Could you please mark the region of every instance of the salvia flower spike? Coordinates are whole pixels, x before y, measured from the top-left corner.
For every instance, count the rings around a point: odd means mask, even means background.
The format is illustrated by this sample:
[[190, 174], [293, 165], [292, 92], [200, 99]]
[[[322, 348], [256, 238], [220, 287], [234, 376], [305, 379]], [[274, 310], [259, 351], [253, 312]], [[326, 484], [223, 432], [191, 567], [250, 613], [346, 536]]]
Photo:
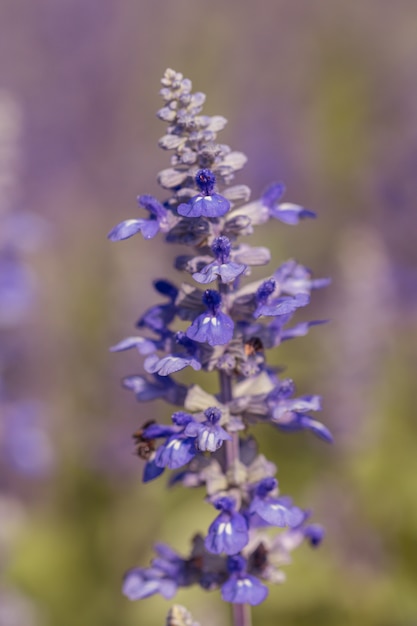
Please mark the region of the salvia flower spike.
[[[249, 606], [262, 603], [270, 592], [267, 584], [283, 582], [281, 566], [289, 562], [289, 552], [305, 541], [314, 547], [320, 544], [324, 533], [319, 525], [309, 523], [310, 513], [293, 504], [290, 498], [279, 493], [275, 466], [260, 453], [252, 432], [257, 423], [268, 423], [274, 431], [293, 431], [306, 429], [327, 443], [333, 440], [329, 429], [309, 414], [320, 409], [320, 396], [297, 396], [293, 380], [280, 378], [266, 363], [266, 352], [284, 340], [304, 335], [322, 319], [294, 324], [292, 320], [298, 308], [308, 305], [312, 290], [328, 285], [328, 279], [313, 279], [310, 270], [291, 259], [260, 281], [250, 282], [251, 266], [268, 264], [271, 255], [266, 247], [252, 247], [240, 239], [252, 234], [254, 226], [276, 219], [290, 226], [316, 214], [298, 205], [281, 201], [286, 189], [280, 181], [269, 186], [259, 200], [249, 202], [250, 190], [246, 185], [233, 185], [234, 174], [245, 165], [246, 156], [217, 141], [217, 134], [227, 124], [224, 117], [202, 115], [205, 94], [192, 92], [191, 81], [169, 68], [163, 76], [161, 95], [164, 103], [157, 116], [169, 125], [158, 145], [171, 152], [170, 167], [160, 172], [157, 178], [167, 197], [161, 201], [147, 194], [138, 197], [139, 209], [148, 213], [146, 217], [132, 217], [115, 226], [108, 235], [111, 241], [126, 239], [140, 232], [146, 240], [163, 235], [166, 241], [185, 245], [189, 251], [175, 260], [175, 268], [189, 274], [189, 281], [178, 286], [163, 278], [153, 284], [165, 301], [146, 310], [136, 325], [143, 333], [118, 342], [111, 350], [121, 351], [135, 347], [144, 360], [145, 375], [131, 375], [122, 382], [142, 402], [160, 398], [177, 408], [169, 425], [146, 422], [134, 435], [137, 453], [144, 461], [143, 482], [152, 482], [166, 470], [171, 471], [170, 486], [179, 483], [189, 487], [205, 487], [208, 502], [217, 510], [209, 527], [194, 536], [189, 555], [182, 557], [167, 545], [157, 544], [156, 554], [148, 568], [135, 567], [126, 573], [122, 591], [131, 601], [158, 594], [169, 600], [179, 588], [196, 584], [207, 590], [219, 590], [223, 601], [233, 604], [234, 626], [249, 626], [250, 618]], [[179, 384], [172, 375], [183, 369], [219, 372], [219, 394], [212, 395], [199, 386]]]

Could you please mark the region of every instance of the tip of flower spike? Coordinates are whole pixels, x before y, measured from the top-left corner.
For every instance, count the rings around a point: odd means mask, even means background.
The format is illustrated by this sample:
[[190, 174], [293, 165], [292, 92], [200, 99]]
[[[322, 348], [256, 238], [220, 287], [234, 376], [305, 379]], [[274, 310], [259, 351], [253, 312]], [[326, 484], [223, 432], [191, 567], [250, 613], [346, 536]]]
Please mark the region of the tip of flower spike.
[[197, 172], [195, 179], [196, 184], [199, 190], [206, 196], [210, 196], [214, 190], [216, 179], [214, 174], [211, 170], [207, 169], [202, 169]]

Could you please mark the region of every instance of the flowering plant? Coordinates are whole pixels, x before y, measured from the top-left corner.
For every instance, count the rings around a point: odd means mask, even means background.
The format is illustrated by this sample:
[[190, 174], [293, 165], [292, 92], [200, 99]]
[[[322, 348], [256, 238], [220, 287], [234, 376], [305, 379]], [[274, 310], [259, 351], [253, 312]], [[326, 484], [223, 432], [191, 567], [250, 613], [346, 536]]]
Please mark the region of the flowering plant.
[[[308, 304], [312, 290], [329, 284], [327, 279], [313, 279], [311, 272], [294, 260], [287, 261], [263, 280], [248, 281], [252, 267], [266, 265], [271, 259], [267, 247], [253, 247], [239, 239], [252, 234], [254, 227], [274, 219], [292, 225], [315, 214], [296, 204], [281, 201], [285, 189], [281, 182], [270, 185], [259, 200], [249, 202], [250, 190], [246, 185], [231, 185], [235, 174], [246, 162], [245, 156], [216, 141], [217, 133], [225, 127], [226, 118], [201, 114], [205, 95], [192, 92], [191, 82], [169, 68], [162, 79], [164, 107], [157, 112], [160, 119], [168, 123], [167, 133], [158, 141], [161, 148], [172, 151], [171, 167], [159, 173], [158, 183], [171, 194], [163, 203], [149, 195], [140, 195], [137, 203], [149, 215], [125, 220], [108, 233], [111, 241], [124, 240], [140, 232], [146, 240], [162, 232], [167, 242], [183, 244], [190, 252], [176, 257], [175, 268], [191, 275], [194, 282], [177, 285], [163, 278], [153, 284], [165, 302], [148, 309], [136, 324], [146, 335], [130, 336], [111, 348], [114, 352], [135, 348], [144, 358], [145, 375], [128, 376], [122, 383], [142, 402], [160, 398], [177, 407], [170, 425], [147, 421], [134, 435], [137, 453], [145, 461], [143, 482], [150, 482], [167, 470], [173, 470], [169, 483], [195, 487], [205, 486], [208, 501], [217, 513], [206, 532], [193, 537], [191, 552], [185, 558], [163, 543], [155, 546], [156, 555], [149, 568], [132, 568], [124, 577], [123, 593], [133, 601], [158, 593], [170, 600], [179, 588], [197, 584], [207, 590], [220, 589], [223, 600], [234, 604], [234, 626], [250, 624], [249, 605], [259, 605], [268, 596], [267, 582], [281, 583], [284, 576], [280, 568], [290, 560], [290, 552], [305, 540], [316, 547], [323, 537], [322, 527], [310, 523], [310, 514], [279, 493], [275, 465], [259, 452], [254, 436], [247, 431], [260, 422], [282, 431], [309, 430], [327, 443], [333, 439], [328, 429], [309, 414], [321, 409], [319, 395], [296, 396], [294, 381], [278, 376], [277, 370], [266, 363], [265, 352], [286, 340], [306, 334], [320, 320], [291, 324], [296, 310]], [[213, 396], [197, 384], [179, 384], [172, 375], [185, 368], [218, 372], [219, 392]], [[185, 330], [178, 330], [178, 320], [188, 323]]]

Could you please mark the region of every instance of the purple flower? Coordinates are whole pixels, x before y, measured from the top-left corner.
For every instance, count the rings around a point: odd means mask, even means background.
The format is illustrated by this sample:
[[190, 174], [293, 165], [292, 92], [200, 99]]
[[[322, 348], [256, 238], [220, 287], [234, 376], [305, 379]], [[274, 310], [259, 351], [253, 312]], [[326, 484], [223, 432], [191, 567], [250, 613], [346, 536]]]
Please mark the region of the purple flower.
[[215, 407], [211, 407], [204, 411], [204, 414], [207, 419], [202, 423], [198, 423], [193, 421], [188, 424], [185, 430], [185, 434], [188, 436], [197, 438], [196, 444], [198, 449], [201, 451], [205, 451], [214, 452], [220, 448], [224, 440], [230, 440], [231, 436], [218, 424], [221, 418], [221, 411]]
[[167, 437], [165, 443], [160, 446], [156, 452], [155, 459], [155, 465], [159, 467], [167, 467], [170, 469], [177, 469], [188, 463], [197, 453], [194, 437], [188, 437], [185, 431], [188, 424], [194, 420], [191, 414], [180, 411], [172, 414], [172, 420], [175, 426], [169, 426], [152, 424], [146, 428], [143, 434], [147, 438]]
[[205, 540], [205, 545], [207, 550], [212, 553], [217, 554], [225, 553], [229, 555], [237, 554], [245, 547], [249, 540], [248, 526], [246, 520], [242, 514], [235, 512], [235, 502], [233, 498], [227, 497], [222, 497], [215, 501], [214, 506], [221, 512], [209, 527], [208, 534]]
[[215, 281], [219, 276], [223, 283], [231, 283], [247, 269], [247, 265], [230, 261], [231, 244], [229, 239], [223, 235], [215, 239], [211, 248], [213, 253], [216, 257], [216, 259], [202, 268], [200, 271], [193, 273], [193, 277], [198, 283], [205, 284]]
[[208, 310], [196, 318], [186, 332], [187, 337], [198, 342], [205, 342], [212, 346], [227, 344], [232, 338], [233, 334], [234, 324], [231, 318], [220, 311], [221, 297], [217, 291], [211, 290], [206, 290], [202, 300]]
[[294, 431], [306, 429], [310, 430], [320, 438], [329, 443], [333, 443], [333, 438], [331, 432], [320, 422], [305, 414], [311, 410], [316, 411], [321, 409], [321, 400], [320, 396], [313, 395], [296, 398], [283, 397], [282, 392], [274, 390], [267, 398], [267, 402], [270, 411], [271, 421], [282, 430], [290, 431]]
[[290, 203], [278, 203], [285, 191], [285, 186], [281, 183], [274, 183], [268, 187], [262, 196], [261, 201], [263, 205], [268, 209], [269, 216], [277, 219], [284, 223], [292, 225], [298, 224], [299, 220], [305, 218], [313, 218], [317, 215], [312, 211], [306, 209], [296, 204]]
[[124, 387], [134, 392], [138, 401], [145, 402], [159, 398], [163, 399], [172, 404], [179, 406], [183, 406], [187, 391], [187, 387], [176, 382], [169, 376], [160, 376], [154, 373], [152, 382], [140, 375], [127, 376], [121, 381]]
[[148, 355], [154, 352], [162, 347], [162, 344], [160, 340], [154, 340], [137, 336], [131, 336], [122, 340], [110, 348], [110, 352], [118, 352], [136, 348], [140, 354], [144, 355]]
[[[181, 370], [188, 366], [192, 367], [196, 371], [200, 370], [202, 365], [199, 359], [200, 348], [198, 344], [189, 339], [181, 330], [173, 336], [175, 345], [174, 349], [179, 350], [164, 357], [160, 358], [156, 354], [152, 354], [145, 360], [144, 364], [145, 370], [149, 373], [157, 373], [161, 376], [166, 376]], [[164, 342], [159, 348], [167, 350], [166, 342]]]
[[126, 573], [122, 587], [122, 592], [131, 601], [143, 599], [159, 593], [166, 599], [171, 599], [175, 594], [177, 590], [177, 586], [176, 581], [165, 576], [164, 573], [156, 568], [133, 568]]
[[321, 288], [330, 285], [330, 278], [318, 279], [313, 279], [311, 271], [305, 267], [293, 260], [291, 260], [282, 264], [274, 273], [274, 277], [280, 288], [281, 292], [291, 295], [302, 293], [310, 294], [311, 290]]
[[294, 527], [298, 526], [304, 519], [304, 514], [302, 510], [297, 507], [293, 506], [284, 498], [276, 498], [269, 495], [271, 491], [276, 490], [277, 482], [274, 478], [264, 478], [257, 486], [249, 509], [251, 514], [256, 513], [261, 519], [274, 526], [283, 527], [287, 526]]
[[145, 360], [144, 365], [145, 370], [149, 373], [156, 373], [163, 377], [179, 371], [188, 366], [197, 371], [201, 369], [201, 364], [195, 358], [174, 354], [160, 358], [156, 355], [152, 354]]
[[302, 293], [298, 293], [293, 297], [287, 296], [275, 298], [271, 298], [276, 288], [276, 281], [272, 278], [271, 278], [260, 285], [256, 293], [256, 297], [257, 307], [253, 315], [255, 318], [259, 318], [261, 315], [266, 316], [282, 316], [291, 314], [298, 308], [309, 303], [309, 298], [308, 294]]
[[111, 241], [120, 241], [131, 237], [140, 231], [145, 239], [151, 239], [161, 230], [166, 231], [168, 227], [168, 212], [164, 207], [157, 199], [150, 195], [142, 195], [138, 197], [138, 204], [148, 210], [151, 214], [149, 219], [129, 219], [122, 222], [117, 225], [109, 232], [108, 237]]
[[255, 576], [249, 575], [246, 571], [246, 560], [241, 556], [230, 556], [227, 561], [227, 565], [230, 576], [228, 580], [221, 588], [221, 593], [223, 600], [236, 604], [249, 604], [253, 606], [260, 604], [265, 600], [268, 594], [268, 588], [258, 580]]
[[158, 544], [154, 547], [158, 556], [152, 560], [151, 568], [134, 568], [127, 572], [124, 578], [122, 590], [124, 594], [131, 600], [137, 600], [145, 598], [158, 593], [162, 595], [165, 599], [171, 599], [175, 594], [179, 586], [186, 585], [186, 562], [168, 546], [164, 544]]
[[159, 447], [156, 453], [155, 460], [155, 464], [160, 467], [166, 467], [170, 469], [177, 469], [190, 462], [197, 452], [194, 438], [187, 437], [182, 435], [173, 435], [167, 439], [166, 443]]
[[230, 208], [230, 202], [224, 197], [219, 194], [213, 192], [215, 181], [215, 175], [209, 170], [198, 170], [195, 180], [202, 193], [193, 197], [189, 202], [180, 204], [177, 209], [179, 215], [192, 218], [205, 217], [211, 218], [220, 217], [227, 213]]

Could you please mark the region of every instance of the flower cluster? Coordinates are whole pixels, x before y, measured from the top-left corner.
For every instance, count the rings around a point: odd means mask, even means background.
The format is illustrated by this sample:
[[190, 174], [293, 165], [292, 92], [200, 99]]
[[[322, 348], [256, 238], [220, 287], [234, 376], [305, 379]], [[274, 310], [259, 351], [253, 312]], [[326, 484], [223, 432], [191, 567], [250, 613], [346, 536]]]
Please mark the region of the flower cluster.
[[[155, 290], [162, 296], [163, 302], [148, 309], [136, 323], [142, 334], [128, 337], [112, 347], [113, 352], [135, 348], [144, 357], [143, 366], [146, 373], [126, 377], [123, 383], [142, 403], [159, 397], [177, 408], [169, 425], [148, 421], [133, 435], [138, 456], [145, 460], [143, 482], [151, 481], [171, 469], [170, 484], [182, 484], [189, 487], [206, 487], [207, 499], [217, 513], [205, 533], [194, 536], [191, 553], [184, 559], [166, 545], [156, 545], [156, 555], [149, 568], [134, 568], [125, 575], [122, 592], [133, 601], [158, 593], [170, 599], [179, 587], [197, 584], [208, 590], [220, 588], [223, 600], [235, 604], [258, 605], [269, 593], [265, 583], [283, 581], [281, 566], [290, 561], [290, 552], [305, 540], [316, 547], [324, 536], [321, 527], [309, 522], [310, 514], [279, 493], [275, 465], [259, 453], [255, 439], [247, 431], [260, 422], [282, 431], [308, 430], [329, 443], [333, 439], [328, 429], [310, 414], [321, 409], [319, 395], [297, 396], [293, 380], [281, 377], [266, 361], [266, 351], [289, 339], [303, 335], [322, 320], [292, 323], [297, 310], [308, 305], [312, 290], [325, 286], [329, 280], [313, 278], [311, 272], [294, 260], [285, 262], [263, 280], [251, 281], [251, 267], [266, 265], [270, 260], [269, 249], [245, 244], [241, 239], [251, 234], [255, 226], [274, 220], [293, 225], [315, 213], [296, 204], [281, 201], [285, 189], [282, 183], [273, 183], [258, 200], [250, 201], [250, 189], [244, 185], [232, 185], [234, 175], [246, 162], [245, 156], [216, 141], [217, 134], [226, 124], [224, 117], [202, 115], [205, 94], [192, 92], [191, 82], [171, 69], [162, 78], [164, 107], [157, 114], [169, 127], [158, 145], [172, 152], [171, 167], [160, 172], [157, 180], [170, 196], [162, 202], [149, 195], [138, 196], [139, 207], [149, 215], [125, 220], [110, 231], [109, 240], [118, 241], [140, 233], [147, 240], [161, 232], [167, 241], [188, 246], [188, 252], [175, 258], [175, 269], [189, 274], [192, 280], [176, 285], [162, 278], [154, 283]], [[183, 385], [172, 375], [185, 368], [219, 373], [219, 392], [213, 396], [197, 384]]]

